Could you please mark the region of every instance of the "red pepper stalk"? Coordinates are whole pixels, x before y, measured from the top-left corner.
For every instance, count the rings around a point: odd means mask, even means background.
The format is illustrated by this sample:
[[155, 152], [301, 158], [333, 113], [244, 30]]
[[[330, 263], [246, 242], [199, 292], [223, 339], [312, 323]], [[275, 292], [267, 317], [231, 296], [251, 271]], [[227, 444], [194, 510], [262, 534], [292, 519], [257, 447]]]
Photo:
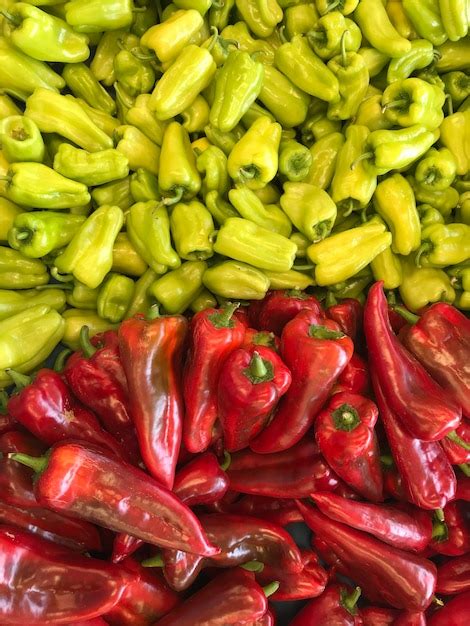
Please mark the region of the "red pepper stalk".
[[35, 483], [35, 492], [38, 503], [53, 510], [86, 520], [117, 532], [125, 532], [154, 545], [185, 550], [209, 556], [218, 553], [219, 549], [210, 544], [199, 522], [190, 509], [168, 490], [142, 471], [117, 459], [105, 456], [99, 449], [77, 443], [63, 443], [52, 448], [47, 457], [31, 457], [18, 453], [10, 455], [13, 459], [33, 468], [40, 474]]
[[213, 438], [213, 428], [217, 418], [217, 384], [222, 365], [229, 354], [241, 345], [245, 334], [245, 325], [232, 315], [238, 306], [234, 304], [222, 309], [207, 309], [196, 314], [191, 320], [190, 335], [190, 344], [184, 371], [183, 390], [185, 406], [185, 415], [183, 437], [185, 447], [191, 452], [195, 453], [202, 452], [208, 448]]
[[338, 378], [337, 383], [333, 389], [333, 393], [338, 393], [342, 391], [359, 394], [368, 394], [370, 387], [370, 379], [368, 366], [366, 361], [359, 355], [355, 352], [341, 374]]
[[456, 465], [460, 465], [470, 463], [470, 421], [464, 418], [463, 418], [459, 426], [451, 433], [450, 433], [440, 442], [451, 464]]
[[343, 334], [335, 322], [321, 318], [315, 311], [303, 310], [285, 326], [281, 339], [281, 355], [292, 375], [292, 383], [288, 391], [280, 402], [271, 422], [249, 446], [255, 451], [264, 454], [282, 451], [294, 446], [308, 431], [322, 406], [328, 397], [337, 379], [351, 358], [353, 351], [353, 344], [350, 338]]
[[445, 595], [454, 595], [465, 592], [470, 591], [470, 553], [451, 559], [438, 567], [436, 592]]
[[436, 511], [434, 515], [434, 520], [431, 546], [437, 554], [442, 554], [450, 556], [460, 556], [470, 551], [470, 531], [469, 522], [470, 506], [467, 502], [452, 501], [447, 504], [444, 509]]
[[170, 316], [160, 316], [155, 308], [151, 315], [159, 315], [154, 319], [147, 320], [140, 316], [125, 320], [121, 325], [119, 331], [120, 352], [129, 387], [130, 406], [136, 429], [141, 453], [145, 464], [150, 473], [163, 485], [171, 489], [173, 485], [176, 465], [182, 436], [183, 402], [181, 390], [181, 377], [182, 357], [188, 326], [186, 318], [180, 315]]
[[364, 324], [371, 369], [377, 377], [388, 405], [411, 435], [425, 441], [438, 441], [459, 426], [462, 415], [461, 409], [431, 377], [419, 362], [399, 341], [393, 332], [389, 323], [387, 303], [382, 287], [382, 282], [376, 282], [369, 291], [364, 311]]
[[278, 353], [280, 349], [280, 340], [278, 336], [274, 335], [274, 333], [266, 331], [262, 331], [252, 328], [246, 328], [244, 339], [240, 347], [245, 348], [255, 346], [264, 346], [270, 348]]
[[360, 626], [362, 622], [359, 610], [356, 604], [361, 594], [361, 590], [358, 586], [354, 591], [347, 585], [332, 584], [327, 587], [324, 593], [317, 598], [308, 603], [296, 616], [293, 621], [290, 622], [290, 626], [327, 626], [339, 625], [344, 626]]
[[433, 563], [417, 555], [394, 548], [367, 534], [330, 519], [318, 511], [298, 501], [298, 505], [307, 524], [339, 559], [342, 566], [341, 572], [345, 573], [361, 586], [364, 594], [368, 599], [374, 602], [384, 603], [398, 609], [417, 611], [425, 610], [432, 601], [436, 583], [436, 569]]
[[377, 406], [370, 400], [360, 395], [344, 392], [333, 395], [326, 406], [316, 418], [314, 427], [316, 440], [324, 457], [335, 472], [352, 488], [366, 498], [375, 502], [383, 500], [383, 483], [380, 459], [380, 453], [374, 428], [378, 415]]
[[342, 300], [338, 303], [332, 292], [328, 292], [326, 302], [327, 308], [325, 312], [326, 316], [338, 323], [342, 331], [350, 337], [356, 344], [363, 333], [363, 309], [362, 305], [358, 300], [351, 298], [347, 298]]
[[399, 614], [397, 610], [381, 607], [370, 606], [362, 608], [360, 612], [362, 619], [362, 626], [392, 626]]
[[247, 447], [254, 437], [258, 435], [267, 423], [272, 412], [279, 400], [287, 391], [291, 383], [291, 376], [290, 372], [281, 359], [272, 349], [261, 346], [253, 346], [249, 348], [240, 348], [231, 352], [222, 366], [218, 383], [218, 415], [222, 425], [225, 449], [231, 452], [237, 451]]
[[286, 324], [294, 318], [301, 310], [308, 310], [313, 312], [318, 315], [322, 315], [322, 310], [320, 302], [313, 296], [299, 290], [287, 290], [285, 291], [277, 290], [269, 293], [267, 297], [263, 300], [257, 316], [257, 322], [256, 327], [260, 329], [273, 332], [275, 335], [280, 336]]
[[468, 623], [470, 600], [470, 590], [454, 597], [441, 608], [431, 615], [427, 622], [428, 626], [464, 626]]

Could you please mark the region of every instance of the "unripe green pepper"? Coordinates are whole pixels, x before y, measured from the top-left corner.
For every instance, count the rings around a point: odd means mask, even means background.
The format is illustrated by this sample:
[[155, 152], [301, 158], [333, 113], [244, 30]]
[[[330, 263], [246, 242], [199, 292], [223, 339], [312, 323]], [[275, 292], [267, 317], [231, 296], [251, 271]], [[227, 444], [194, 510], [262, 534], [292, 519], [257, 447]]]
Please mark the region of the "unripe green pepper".
[[438, 47], [437, 50], [439, 57], [436, 63], [436, 68], [439, 73], [443, 73], [455, 70], [460, 70], [464, 71], [470, 69], [470, 43], [468, 37], [467, 37], [455, 42], [448, 41]]
[[227, 170], [227, 158], [221, 149], [215, 146], [210, 146], [199, 155], [196, 162], [199, 173], [203, 175], [202, 188], [203, 198], [210, 192], [215, 190], [221, 195], [225, 195], [229, 188], [229, 180]]
[[8, 95], [4, 94], [5, 95], [0, 95], [0, 121], [8, 117], [13, 116], [21, 115], [22, 112]]
[[128, 177], [102, 185], [93, 189], [91, 193], [92, 198], [95, 204], [99, 207], [106, 205], [111, 205], [120, 207], [125, 212], [133, 203], [133, 199], [130, 190], [130, 182], [131, 178], [129, 175]]
[[74, 351], [80, 350], [80, 333], [84, 325], [89, 328], [89, 336], [92, 337], [97, 334], [110, 330], [117, 329], [118, 326], [100, 317], [95, 310], [71, 308], [64, 311], [62, 317], [65, 325], [64, 326], [62, 341], [67, 347]]
[[116, 79], [125, 91], [132, 97], [136, 97], [141, 94], [150, 92], [154, 86], [155, 82], [155, 73], [150, 63], [140, 59], [132, 52], [126, 49], [121, 49], [114, 58], [114, 68]]
[[187, 261], [177, 269], [172, 271], [157, 279], [149, 288], [149, 293], [156, 298], [157, 301], [162, 304], [166, 312], [170, 314], [175, 314], [184, 312], [203, 289], [203, 276], [207, 268], [207, 263], [204, 261]]
[[325, 60], [329, 60], [341, 52], [342, 39], [344, 38], [344, 46], [346, 51], [351, 51], [356, 52], [360, 47], [362, 39], [362, 35], [360, 30], [355, 23], [345, 18], [338, 10], [324, 14], [317, 23], [307, 34], [307, 38], [315, 53], [321, 58]]
[[108, 87], [112, 86], [116, 80], [114, 69], [114, 58], [120, 50], [123, 44], [131, 48], [139, 45], [139, 38], [122, 30], [104, 32], [101, 36], [90, 65], [90, 69], [97, 80], [104, 85]]
[[310, 150], [305, 146], [292, 139], [285, 141], [281, 141], [279, 155], [279, 172], [292, 182], [298, 182], [304, 180], [309, 173], [312, 163], [312, 155]]
[[356, 8], [360, 0], [315, 0], [316, 7], [320, 15], [324, 15], [331, 11], [335, 10], [339, 11], [344, 15], [348, 15], [352, 13]]
[[312, 159], [308, 174], [304, 179], [304, 182], [313, 185], [322, 189], [326, 189], [329, 187], [334, 175], [339, 152], [344, 143], [344, 134], [337, 132], [326, 135], [311, 145], [310, 152]]
[[212, 5], [212, 0], [175, 0], [174, 4], [178, 8], [186, 10], [195, 10], [199, 12], [203, 16], [207, 13]]
[[114, 137], [116, 144], [116, 150], [122, 154], [128, 160], [129, 169], [134, 170], [141, 168], [145, 169], [155, 175], [159, 174], [160, 151], [160, 147], [153, 143], [147, 136], [134, 126], [128, 125], [124, 125], [119, 127], [115, 130]]
[[88, 186], [94, 186], [103, 184], [118, 179], [125, 178], [129, 172], [128, 161], [127, 157], [115, 149], [110, 149], [92, 153], [76, 148], [69, 144], [63, 142], [55, 155], [53, 167], [58, 172], [64, 176], [73, 180], [83, 183]]
[[120, 232], [117, 236], [113, 246], [113, 252], [112, 271], [131, 276], [141, 276], [147, 269], [147, 264], [130, 241], [127, 233]]
[[442, 21], [439, 6], [439, 0], [403, 0], [403, 7], [406, 14], [421, 37], [430, 41], [433, 45], [438, 46], [442, 44], [446, 41], [447, 37]]
[[397, 58], [391, 59], [387, 72], [387, 81], [389, 84], [406, 79], [415, 71], [423, 69], [433, 63], [437, 55], [431, 42], [425, 39], [417, 39], [412, 41], [410, 50], [405, 54]]
[[455, 42], [466, 36], [468, 32], [469, 23], [468, 10], [468, 3], [464, 0], [439, 0], [439, 8], [443, 26], [447, 36], [450, 40]]
[[328, 194], [323, 189], [304, 182], [295, 183], [291, 182], [284, 185], [284, 193], [281, 197], [281, 207], [288, 216], [296, 228], [313, 242], [321, 240], [328, 236], [331, 231], [337, 215], [336, 205]]
[[25, 257], [21, 252], [2, 246], [0, 248], [0, 288], [5, 289], [27, 289], [48, 283], [49, 277], [45, 264], [38, 260]]
[[190, 310], [194, 313], [202, 311], [208, 308], [216, 308], [218, 304], [216, 298], [208, 290], [204, 288], [200, 294], [191, 302], [190, 306]]
[[245, 22], [237, 22], [237, 23], [229, 25], [223, 29], [221, 35], [224, 40], [231, 41], [236, 41], [240, 50], [248, 52], [250, 54], [256, 54], [256, 58], [264, 64], [272, 64], [274, 60], [274, 54], [275, 50], [266, 39], [257, 39], [253, 38]]
[[22, 214], [24, 211], [24, 209], [11, 202], [5, 198], [0, 198], [0, 242], [7, 242], [9, 230], [13, 227], [14, 222], [17, 216]]
[[217, 7], [214, 2], [209, 10], [209, 25], [218, 29], [219, 32], [227, 26], [229, 22], [231, 12], [235, 5], [235, 0], [225, 0], [220, 7], [217, 3]]
[[289, 39], [296, 35], [304, 35], [310, 32], [316, 25], [320, 16], [313, 2], [306, 4], [298, 4], [289, 7], [284, 10], [284, 20], [286, 36]]
[[387, 119], [384, 113], [382, 105], [382, 94], [380, 91], [379, 94], [374, 95], [365, 98], [359, 106], [354, 121], [355, 124], [365, 126], [372, 132], [376, 130], [385, 129], [389, 129], [393, 127], [393, 123]]
[[126, 123], [130, 124], [136, 127], [148, 137], [152, 141], [161, 147], [164, 131], [168, 122], [163, 122], [157, 119], [150, 108], [150, 94], [141, 94], [137, 96], [134, 105], [126, 112]]
[[441, 213], [435, 208], [430, 205], [426, 204], [422, 204], [417, 207], [418, 213], [420, 217], [420, 222], [422, 228], [435, 223], [444, 223], [444, 219]]
[[205, 271], [203, 278], [203, 283], [208, 290], [217, 295], [225, 298], [232, 299], [260, 300], [264, 298], [270, 286], [270, 280], [262, 271], [245, 263], [234, 261], [226, 261], [214, 265]]
[[406, 307], [413, 312], [419, 311], [428, 305], [434, 302], [443, 301], [451, 303], [455, 300], [456, 293], [452, 286], [450, 279], [443, 270], [435, 268], [418, 268], [415, 263], [413, 254], [408, 257], [402, 257], [401, 260], [403, 275], [402, 282], [399, 288], [399, 293]]
[[264, 76], [263, 85], [258, 98], [284, 128], [292, 128], [304, 122], [307, 116], [310, 97], [300, 89], [282, 73], [274, 67], [266, 65], [264, 69]]
[[126, 314], [126, 320], [138, 313], [147, 313], [152, 303], [152, 300], [149, 291], [150, 286], [154, 283], [157, 278], [157, 274], [152, 269], [148, 268], [142, 276], [136, 281], [134, 291], [133, 297]]
[[0, 123], [0, 143], [5, 157], [9, 163], [26, 161], [33, 162], [41, 162], [44, 160], [45, 152], [44, 142], [37, 126], [32, 120], [21, 115], [15, 115], [4, 118]]
[[115, 102], [101, 84], [97, 80], [89, 68], [84, 63], [76, 63], [74, 64], [66, 64], [63, 70], [62, 75], [68, 87], [75, 97], [83, 99], [88, 105], [99, 109], [111, 115], [115, 113], [116, 109]]
[[292, 225], [286, 214], [277, 205], [271, 205], [265, 206], [252, 190], [245, 186], [240, 186], [229, 191], [229, 199], [231, 203], [237, 210], [239, 215], [265, 229], [282, 235], [288, 238], [291, 233]]
[[216, 222], [220, 225], [224, 224], [227, 219], [231, 217], [237, 217], [238, 213], [233, 208], [227, 201], [223, 199], [217, 191], [210, 191], [205, 198], [205, 203], [207, 208]]
[[458, 108], [466, 98], [470, 96], [470, 77], [465, 72], [459, 71], [453, 71], [442, 76], [446, 89], [446, 93], [450, 95], [454, 108]]
[[302, 272], [293, 269], [286, 272], [278, 273], [264, 270], [264, 273], [268, 278], [270, 282], [270, 289], [304, 290], [315, 284], [312, 276]]
[[364, 35], [373, 47], [392, 58], [399, 57], [408, 52], [411, 47], [411, 43], [397, 32], [390, 20], [383, 3], [382, 0], [361, 0], [354, 14], [355, 20]]
[[82, 109], [89, 117], [96, 126], [112, 139], [114, 131], [120, 124], [119, 120], [103, 111], [90, 106], [83, 100], [67, 94], [67, 97], [78, 103]]
[[205, 126], [209, 123], [210, 108], [207, 102], [202, 95], [198, 95], [190, 106], [181, 113], [183, 121], [182, 126], [190, 133], [199, 132], [203, 131]]
[[205, 135], [209, 142], [222, 150], [226, 156], [228, 156], [237, 142], [243, 135], [243, 131], [239, 133], [239, 125], [233, 131], [225, 133], [209, 125], [204, 128]]
[[165, 199], [165, 204], [174, 204], [182, 200], [190, 200], [198, 193], [201, 187], [201, 179], [197, 169], [196, 158], [191, 146], [188, 132], [177, 122], [171, 122], [165, 130], [161, 151], [161, 163], [158, 175], [159, 188]]
[[446, 148], [442, 148], [438, 150], [431, 148], [419, 162], [416, 168], [415, 175], [416, 181], [421, 185], [426, 187], [430, 190], [435, 190], [442, 191], [448, 188], [454, 181], [456, 174], [456, 164], [455, 159], [451, 151]]
[[158, 181], [157, 177], [146, 170], [141, 168], [137, 169], [131, 176], [130, 183], [130, 192], [135, 202], [145, 202], [151, 200], [161, 200], [161, 196], [158, 187]]
[[84, 33], [90, 33], [121, 29], [126, 29], [132, 24], [133, 18], [132, 10], [133, 6], [132, 0], [71, 0], [65, 4], [65, 15], [67, 23], [73, 27], [77, 32]]
[[456, 162], [456, 171], [458, 175], [464, 175], [468, 173], [470, 169], [470, 111], [464, 111], [455, 113], [446, 117], [443, 121], [440, 128], [440, 140], [441, 144], [452, 152]]
[[0, 320], [5, 319], [32, 307], [40, 305], [45, 305], [60, 312], [65, 308], [66, 299], [64, 290], [52, 288], [44, 289], [29, 289], [16, 291], [4, 289], [0, 289]]
[[442, 191], [432, 190], [420, 184], [411, 176], [407, 176], [408, 181], [412, 187], [417, 201], [421, 203], [428, 204], [439, 210], [445, 217], [449, 216], [453, 208], [457, 206], [459, 202], [459, 194], [457, 190], [452, 187], [448, 187]]
[[97, 300], [97, 311], [100, 316], [112, 323], [117, 323], [123, 320], [133, 297], [134, 289], [134, 281], [129, 277], [115, 273], [110, 273], [100, 288]]
[[469, 225], [470, 225], [470, 192], [464, 192], [460, 197], [455, 216], [456, 221]]
[[441, 89], [413, 76], [402, 81], [398, 81], [388, 86], [383, 93], [382, 104], [386, 117], [391, 123], [404, 127], [410, 127], [418, 124], [432, 131], [439, 127], [445, 117], [442, 110], [445, 99], [445, 94]]
[[281, 8], [276, 0], [236, 0], [236, 6], [243, 19], [247, 24], [251, 31], [258, 37], [265, 38], [272, 34], [277, 24], [282, 21], [283, 13]]
[[203, 204], [194, 200], [187, 204], [181, 203], [176, 204], [172, 210], [170, 217], [170, 225], [172, 238], [175, 244], [176, 250], [180, 258], [191, 261], [206, 260], [213, 255], [213, 243], [212, 239], [215, 231], [214, 223], [211, 214]]

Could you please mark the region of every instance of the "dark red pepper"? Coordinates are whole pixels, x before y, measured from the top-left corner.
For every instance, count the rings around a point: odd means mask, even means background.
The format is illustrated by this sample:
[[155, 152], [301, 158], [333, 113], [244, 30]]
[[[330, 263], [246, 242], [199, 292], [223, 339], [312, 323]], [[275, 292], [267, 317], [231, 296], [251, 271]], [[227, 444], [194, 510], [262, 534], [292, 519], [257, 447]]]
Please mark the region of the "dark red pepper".
[[470, 502], [470, 476], [464, 475], [459, 474], [457, 482], [457, 487], [455, 495], [455, 500], [462, 500]]
[[359, 610], [356, 605], [361, 593], [360, 587], [353, 590], [347, 585], [332, 584], [326, 588], [324, 593], [307, 604], [296, 616], [289, 624], [289, 626], [358, 626], [362, 625], [362, 621]]
[[296, 505], [295, 500], [291, 499], [283, 499], [252, 495], [246, 495], [227, 507], [227, 512], [244, 515], [251, 515], [281, 526], [285, 526], [291, 523], [302, 522], [303, 518]]
[[371, 607], [365, 607], [361, 609], [361, 615], [363, 622], [363, 626], [392, 626], [395, 620], [399, 614], [397, 610], [381, 607], [369, 606]]
[[426, 626], [426, 617], [424, 612], [413, 612], [403, 611], [398, 617], [393, 624], [396, 626]]
[[451, 433], [441, 440], [441, 444], [451, 464], [458, 465], [470, 463], [470, 421], [464, 418], [463, 418], [459, 426]]
[[328, 292], [326, 305], [328, 306], [325, 312], [326, 316], [338, 323], [342, 331], [350, 337], [356, 343], [362, 334], [363, 326], [363, 306], [358, 300], [351, 298], [342, 299], [339, 303], [330, 291]]
[[245, 325], [232, 315], [238, 305], [230, 305], [222, 309], [207, 309], [196, 314], [191, 320], [190, 333], [190, 343], [184, 371], [183, 388], [185, 407], [185, 415], [183, 433], [184, 446], [191, 452], [195, 453], [205, 451], [211, 443], [213, 435], [213, 428], [218, 416], [217, 397], [217, 384], [222, 365], [229, 354], [241, 345], [245, 334]]
[[384, 483], [384, 493], [398, 501], [407, 501], [407, 495], [404, 489], [402, 479], [394, 463], [390, 466], [383, 466], [384, 472], [383, 471]]
[[343, 391], [359, 394], [365, 394], [369, 391], [370, 385], [370, 377], [367, 363], [360, 355], [355, 352], [346, 366], [338, 378], [337, 382], [333, 390], [333, 393], [337, 393]]
[[130, 407], [137, 433], [140, 449], [145, 465], [154, 478], [170, 489], [172, 488], [182, 435], [183, 403], [181, 383], [182, 353], [187, 333], [188, 323], [185, 317], [178, 315], [173, 316], [160, 316], [147, 321], [141, 315], [124, 321], [121, 325], [119, 331], [120, 352], [129, 387]]
[[439, 566], [437, 572], [437, 581], [436, 592], [445, 595], [453, 595], [465, 592], [470, 591], [470, 554], [466, 554], [452, 559]]
[[460, 556], [470, 551], [470, 526], [469, 522], [470, 506], [468, 503], [460, 501], [451, 501], [440, 511], [436, 512], [433, 530], [433, 539], [430, 545], [436, 553], [451, 556]]
[[7, 432], [15, 429], [18, 425], [15, 419], [9, 414], [7, 410], [8, 396], [4, 390], [0, 390], [0, 435]]
[[311, 507], [299, 501], [298, 505], [307, 524], [327, 545], [337, 556], [350, 577], [361, 587], [365, 596], [373, 602], [385, 603], [395, 608], [414, 611], [422, 611], [430, 605], [435, 590], [436, 580], [436, 568], [433, 563], [419, 556], [390, 546], [367, 534], [330, 519]]
[[387, 302], [382, 287], [382, 282], [376, 282], [369, 291], [364, 311], [364, 324], [370, 367], [379, 382], [388, 405], [411, 435], [425, 441], [438, 441], [459, 426], [462, 415], [461, 409], [431, 377], [419, 362], [399, 341], [393, 332], [389, 322]]
[[97, 617], [97, 618], [90, 620], [76, 622], [76, 621], [72, 622], [68, 622], [66, 626], [107, 626], [108, 623], [102, 618], [101, 617]]
[[261, 346], [252, 346], [235, 350], [229, 354], [222, 366], [218, 382], [218, 414], [223, 430], [224, 446], [230, 453], [247, 447], [254, 437], [258, 435], [267, 423], [272, 412], [282, 396], [288, 391], [292, 379], [290, 371], [276, 353], [269, 348]]
[[346, 392], [333, 394], [326, 406], [317, 416], [314, 427], [316, 440], [323, 455], [334, 471], [350, 486], [364, 497], [375, 502], [383, 500], [383, 482], [378, 442], [374, 429], [378, 416], [377, 406], [369, 399], [359, 395]]
[[305, 293], [299, 290], [290, 290], [282, 291], [278, 290], [269, 293], [263, 301], [258, 313], [255, 326], [260, 329], [270, 331], [276, 335], [280, 336], [286, 324], [294, 318], [301, 310], [308, 310], [313, 312], [318, 315], [322, 315], [322, 310], [320, 302], [313, 296]]
[[276, 352], [279, 352], [280, 348], [280, 339], [274, 333], [266, 331], [260, 331], [256, 329], [250, 328], [246, 328], [245, 336], [243, 341], [241, 345], [242, 348], [254, 346], [264, 346], [270, 348]]
[[448, 602], [441, 608], [434, 613], [432, 615], [428, 620], [428, 626], [468, 626], [470, 599], [470, 591], [467, 591], [456, 596]]
[[39, 456], [46, 452], [47, 446], [28, 432], [24, 431], [10, 431], [0, 436], [0, 453], [21, 452], [35, 456]]
[[328, 397], [337, 379], [351, 358], [353, 351], [353, 344], [350, 338], [343, 334], [335, 322], [321, 318], [320, 314], [312, 310], [303, 310], [284, 327], [281, 339], [281, 356], [292, 374], [292, 383], [288, 391], [280, 402], [271, 422], [249, 446], [255, 451], [264, 454], [285, 450], [295, 445], [309, 429], [322, 406]]

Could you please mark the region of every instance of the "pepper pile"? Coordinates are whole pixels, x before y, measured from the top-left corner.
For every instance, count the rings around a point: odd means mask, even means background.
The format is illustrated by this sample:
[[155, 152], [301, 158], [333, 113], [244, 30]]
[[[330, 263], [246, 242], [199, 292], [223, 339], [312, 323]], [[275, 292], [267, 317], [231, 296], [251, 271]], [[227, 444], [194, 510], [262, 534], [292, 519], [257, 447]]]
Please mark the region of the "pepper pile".
[[399, 290], [400, 298], [412, 312], [440, 299], [470, 311], [470, 48], [468, 7], [465, 0], [253, 0], [176, 0], [172, 3], [149, 0], [32, 0], [25, 2], [2, 0], [0, 48], [0, 375], [0, 387], [8, 385], [7, 367], [27, 374], [39, 366], [60, 340], [77, 350], [80, 327], [88, 325], [91, 335], [115, 328], [117, 324], [157, 302], [166, 313], [196, 312], [232, 300], [263, 299], [268, 290], [312, 288], [320, 299], [359, 297], [374, 280], [383, 280], [387, 290]]
[[[314, 296], [300, 291], [270, 291], [265, 298], [241, 308], [234, 305], [207, 309], [191, 316], [161, 314], [154, 308], [90, 339], [86, 325], [80, 332], [81, 351], [60, 353], [55, 369], [41, 368], [33, 379], [13, 370], [7, 371], [17, 388], [4, 401], [0, 435], [0, 541], [2, 548], [0, 579], [0, 624], [109, 624], [113, 626], [273, 626], [277, 620], [269, 602], [308, 601], [291, 622], [291, 626], [465, 625], [470, 615], [470, 403], [470, 320], [449, 303], [434, 303], [418, 317], [402, 307], [388, 305], [381, 281], [370, 288], [364, 308], [355, 298], [324, 308]], [[300, 549], [284, 527], [302, 521], [313, 531], [310, 549]], [[342, 576], [359, 586], [353, 589]]]

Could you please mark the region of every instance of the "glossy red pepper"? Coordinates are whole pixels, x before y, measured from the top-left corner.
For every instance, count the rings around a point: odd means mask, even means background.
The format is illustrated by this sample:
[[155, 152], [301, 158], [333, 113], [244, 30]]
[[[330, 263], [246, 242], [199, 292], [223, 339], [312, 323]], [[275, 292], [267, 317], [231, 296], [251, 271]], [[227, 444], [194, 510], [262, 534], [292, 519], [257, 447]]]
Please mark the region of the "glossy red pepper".
[[52, 448], [48, 456], [35, 458], [17, 453], [10, 456], [40, 472], [35, 484], [35, 494], [40, 505], [89, 521], [118, 532], [125, 532], [154, 545], [192, 551], [199, 554], [210, 555], [216, 554], [219, 550], [210, 544], [197, 518], [177, 497], [142, 471], [117, 459], [105, 456], [98, 448], [86, 447], [79, 443], [63, 443]]
[[407, 499], [418, 507], [431, 510], [443, 508], [447, 502], [453, 499], [456, 489], [456, 479], [455, 474], [439, 442], [426, 442], [412, 436], [407, 431], [390, 408], [385, 396], [373, 370], [372, 381], [380, 414], [395, 463], [401, 476]]
[[160, 316], [147, 321], [142, 315], [126, 320], [121, 324], [119, 331], [120, 352], [129, 387], [130, 407], [137, 433], [141, 454], [147, 468], [154, 478], [170, 489], [173, 485], [176, 465], [182, 436], [183, 404], [181, 385], [182, 354], [188, 327], [188, 323], [185, 317], [178, 315], [173, 316]]
[[468, 624], [470, 600], [470, 590], [454, 597], [441, 608], [431, 615], [427, 622], [428, 626], [467, 626]]
[[358, 300], [351, 298], [344, 299], [339, 302], [335, 299], [333, 295], [329, 292], [326, 303], [328, 307], [325, 312], [325, 315], [336, 322], [344, 333], [348, 335], [356, 343], [360, 339], [363, 331], [363, 309], [362, 305]]
[[361, 615], [363, 622], [363, 626], [392, 626], [399, 613], [395, 609], [391, 609], [382, 607], [369, 606], [371, 607], [365, 607], [361, 609]]
[[365, 596], [373, 602], [385, 603], [395, 608], [414, 611], [422, 611], [430, 605], [435, 590], [436, 580], [436, 568], [433, 563], [419, 556], [390, 546], [371, 536], [328, 518], [318, 511], [298, 501], [298, 505], [308, 526], [316, 533], [339, 558], [348, 575], [361, 587]]
[[359, 610], [356, 604], [361, 593], [359, 588], [352, 590], [348, 585], [333, 584], [328, 586], [322, 595], [308, 603], [296, 616], [289, 624], [289, 626], [326, 626], [360, 626], [362, 622]]
[[280, 336], [286, 324], [294, 318], [301, 310], [308, 310], [318, 315], [322, 316], [322, 310], [320, 302], [313, 296], [299, 290], [291, 290], [281, 291], [270, 291], [263, 301], [257, 316], [257, 323], [256, 327], [260, 329], [273, 332], [275, 335]]
[[437, 513], [433, 528], [433, 539], [430, 545], [436, 553], [451, 556], [460, 556], [470, 551], [470, 526], [469, 522], [470, 510], [470, 504], [462, 501], [451, 501], [442, 510]]
[[232, 489], [240, 493], [265, 496], [276, 498], [306, 498], [314, 491], [334, 491], [338, 485], [338, 479], [320, 454], [318, 447], [311, 437], [307, 437], [288, 450], [269, 454], [258, 454], [250, 450], [244, 450], [232, 455], [231, 464], [227, 471]]
[[292, 379], [290, 371], [276, 353], [269, 348], [261, 346], [252, 346], [234, 350], [227, 357], [221, 368], [218, 383], [218, 416], [222, 425], [225, 449], [231, 452], [237, 451], [247, 447], [266, 425], [273, 410], [281, 398], [288, 390]]
[[396, 626], [426, 626], [426, 616], [424, 612], [413, 612], [403, 611], [397, 618], [393, 624]]
[[437, 575], [437, 581], [436, 592], [445, 595], [453, 595], [465, 592], [470, 591], [470, 554], [466, 554], [452, 559], [438, 566]]
[[403, 486], [403, 481], [395, 465], [391, 466], [384, 467], [384, 491], [387, 495], [392, 497], [394, 499], [402, 502], [407, 501], [407, 495]]
[[441, 444], [451, 464], [458, 465], [470, 463], [470, 420], [463, 418], [459, 426], [451, 433], [441, 440]]
[[185, 407], [185, 414], [183, 434], [184, 446], [191, 452], [195, 453], [205, 451], [209, 446], [213, 436], [213, 428], [218, 416], [217, 395], [217, 384], [222, 365], [229, 354], [241, 345], [245, 334], [245, 325], [232, 315], [238, 305], [230, 305], [222, 309], [207, 309], [196, 314], [191, 320], [190, 333], [190, 343], [184, 371], [183, 388]]
[[110, 610], [121, 598], [132, 577], [127, 571], [115, 565], [80, 555], [63, 547], [12, 527], [2, 526], [0, 530], [0, 549], [2, 564], [0, 571], [0, 623], [5, 626], [11, 624], [24, 624], [30, 626], [46, 624], [66, 624], [74, 620], [79, 621], [98, 617]]
[[383, 500], [383, 482], [378, 442], [374, 429], [378, 416], [377, 406], [369, 399], [359, 395], [346, 392], [333, 394], [326, 406], [317, 416], [314, 426], [316, 440], [323, 455], [334, 471], [352, 488], [366, 498], [375, 502]]
[[366, 394], [370, 388], [370, 379], [368, 366], [366, 360], [355, 352], [346, 366], [338, 378], [337, 382], [333, 390], [333, 393], [338, 393], [344, 391], [359, 394]]
[[35, 456], [35, 455], [39, 456], [46, 452], [47, 446], [28, 432], [15, 430], [5, 433], [0, 436], [0, 453], [21, 452]]
[[303, 519], [296, 505], [295, 500], [252, 495], [245, 495], [239, 500], [227, 506], [227, 512], [238, 514], [251, 515], [281, 526], [285, 526], [291, 523], [302, 522]]
[[321, 318], [318, 312], [311, 310], [304, 310], [288, 323], [283, 330], [281, 340], [281, 355], [292, 375], [292, 383], [288, 391], [280, 402], [271, 422], [249, 446], [255, 451], [264, 454], [285, 450], [296, 444], [310, 428], [319, 411], [329, 395], [337, 379], [352, 356], [353, 346], [351, 339], [342, 333], [335, 322]]
[[382, 287], [382, 282], [376, 282], [369, 291], [364, 311], [364, 326], [367, 343], [370, 368], [377, 377], [388, 405], [411, 435], [425, 441], [437, 441], [455, 429], [459, 425], [462, 415], [461, 409], [431, 377], [419, 362], [399, 341], [393, 332], [389, 322], [387, 302]]
[[455, 495], [455, 500], [462, 500], [470, 502], [470, 476], [463, 475], [459, 474], [457, 482], [457, 487]]
[[314, 493], [311, 497], [322, 513], [328, 517], [351, 527], [368, 533], [390, 545], [405, 550], [420, 552], [431, 542], [432, 524], [428, 513], [414, 507], [410, 506], [404, 508], [391, 505], [379, 505], [366, 502], [358, 502], [342, 498], [334, 493]]
[[244, 339], [240, 347], [244, 348], [253, 346], [264, 346], [270, 348], [276, 352], [279, 352], [280, 348], [280, 339], [274, 333], [267, 331], [262, 331], [252, 328], [246, 328]]

